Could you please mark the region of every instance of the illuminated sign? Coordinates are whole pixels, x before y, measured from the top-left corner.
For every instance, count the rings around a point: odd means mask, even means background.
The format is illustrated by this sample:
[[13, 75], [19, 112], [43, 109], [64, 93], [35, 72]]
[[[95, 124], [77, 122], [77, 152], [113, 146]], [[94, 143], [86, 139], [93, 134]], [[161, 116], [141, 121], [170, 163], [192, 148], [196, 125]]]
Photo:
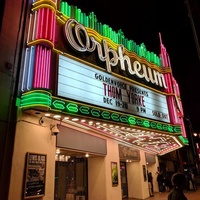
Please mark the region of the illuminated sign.
[[125, 55], [124, 54], [125, 49], [123, 45], [119, 45], [118, 48], [118, 52], [116, 52], [113, 48], [109, 47], [107, 41], [103, 39], [101, 45], [93, 36], [89, 37], [89, 36], [84, 26], [76, 21], [75, 19], [68, 19], [65, 25], [64, 30], [65, 37], [68, 42], [73, 49], [81, 53], [84, 52], [89, 52], [91, 53], [97, 50], [99, 60], [106, 63], [106, 70], [108, 73], [112, 73], [112, 67], [116, 67], [119, 63], [120, 65], [120, 70], [126, 72], [131, 78], [132, 76], [133, 80], [135, 75], [137, 78], [143, 79], [147, 82], [166, 89], [167, 87], [165, 81], [164, 75], [158, 71], [149, 67], [144, 63], [142, 63], [136, 60], [131, 60], [129, 56]]
[[169, 133], [177, 134], [181, 133], [181, 129], [180, 125], [173, 125], [152, 120], [145, 119], [140, 117], [128, 114], [117, 112], [110, 110], [84, 104], [56, 97], [51, 96], [50, 92], [43, 90], [34, 90], [22, 94], [20, 103], [20, 107], [24, 110], [26, 109], [37, 108], [38, 110], [51, 111], [57, 112], [70, 115], [78, 115], [84, 117], [92, 117], [99, 120], [108, 120], [111, 122], [115, 122], [133, 126], [136, 126], [150, 129], [151, 130], [163, 131]]
[[138, 161], [140, 160], [140, 151], [123, 145], [118, 144], [120, 145], [118, 145], [119, 151], [119, 155], [120, 159], [124, 159], [128, 160], [126, 159]]
[[169, 116], [166, 98], [166, 96], [155, 92], [146, 88], [136, 85], [107, 73], [71, 59], [65, 56], [59, 55], [58, 83], [57, 95], [63, 97], [107, 108], [119, 111], [161, 121], [165, 122], [169, 122]]

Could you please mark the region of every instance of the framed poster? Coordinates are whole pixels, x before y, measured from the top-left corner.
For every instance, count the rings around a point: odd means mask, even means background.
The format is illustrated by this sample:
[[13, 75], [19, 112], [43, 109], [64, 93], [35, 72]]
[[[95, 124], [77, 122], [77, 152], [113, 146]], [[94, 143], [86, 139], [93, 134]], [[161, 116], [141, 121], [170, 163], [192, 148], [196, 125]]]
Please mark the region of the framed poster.
[[39, 197], [44, 196], [45, 194], [45, 187], [46, 169], [46, 162], [47, 156], [44, 154], [32, 153], [28, 152], [26, 156], [26, 165], [25, 174], [24, 195], [24, 199]]
[[118, 184], [118, 171], [117, 162], [111, 162], [111, 174], [112, 182], [112, 186], [117, 186]]

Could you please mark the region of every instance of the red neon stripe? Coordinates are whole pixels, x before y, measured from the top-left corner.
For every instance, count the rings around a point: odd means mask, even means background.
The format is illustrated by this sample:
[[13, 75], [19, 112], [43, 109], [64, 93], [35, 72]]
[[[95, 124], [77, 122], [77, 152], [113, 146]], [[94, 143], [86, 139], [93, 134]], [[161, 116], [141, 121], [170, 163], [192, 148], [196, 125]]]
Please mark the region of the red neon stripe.
[[37, 13], [36, 26], [36, 39], [40, 38], [39, 37], [40, 27], [40, 23], [41, 13], [39, 9]]
[[52, 10], [50, 10], [50, 17], [49, 15], [50, 20], [50, 24], [48, 28], [49, 34], [49, 38], [52, 42], [53, 40], [53, 35], [52, 37], [53, 27], [53, 18], [54, 14]]
[[45, 47], [44, 58], [45, 56], [44, 62], [43, 75], [43, 87], [46, 88], [46, 76], [47, 62], [47, 50]]
[[43, 78], [44, 64], [45, 60], [44, 59], [44, 49], [42, 49], [41, 54], [41, 65], [40, 78], [40, 87], [42, 87]]
[[40, 86], [42, 89], [44, 79], [43, 74], [44, 76], [44, 72], [45, 58], [45, 49], [43, 48], [41, 53], [42, 55], [41, 54], [42, 60], [41, 65], [40, 78]]
[[51, 48], [50, 50], [49, 48], [47, 57], [48, 63], [46, 73], [47, 74], [46, 77], [46, 87], [49, 88], [49, 86], [50, 82], [49, 84], [50, 76], [50, 70], [51, 56]]
[[39, 67], [40, 65], [39, 70], [40, 68], [39, 73], [39, 74], [38, 78], [39, 76], [38, 81], [38, 87], [42, 86], [41, 85], [41, 79], [42, 79], [41, 75], [43, 62], [42, 53], [43, 49], [42, 51], [42, 46], [40, 49], [40, 60]]
[[39, 38], [42, 38], [43, 25], [44, 19], [44, 8], [43, 8], [39, 11], [41, 11], [41, 14], [40, 19], [41, 17], [40, 22], [40, 27]]
[[43, 53], [43, 63], [42, 76], [42, 82], [41, 86], [44, 87], [45, 85], [45, 76], [46, 62], [46, 48], [44, 48]]
[[53, 12], [52, 28], [52, 33], [51, 31], [52, 35], [52, 41], [54, 44], [55, 40], [55, 26], [56, 18]]
[[31, 39], [34, 40], [36, 39], [37, 35], [37, 30], [38, 30], [37, 26], [38, 22], [37, 24], [38, 17], [38, 13], [36, 10], [35, 15], [34, 14], [32, 18], [33, 22], [33, 28], [32, 33], [30, 39], [31, 41]]
[[43, 8], [43, 18], [42, 31], [42, 38], [47, 39], [45, 38], [46, 30], [46, 26], [48, 26], [48, 22], [47, 13], [47, 8]]
[[37, 86], [38, 88], [40, 84], [41, 74], [41, 65], [42, 61], [41, 56], [41, 47], [40, 45], [39, 53], [39, 57], [38, 70], [37, 82]]
[[39, 57], [38, 70], [37, 83], [37, 87], [40, 87], [41, 74], [42, 60], [42, 55], [41, 57], [42, 53], [41, 54], [42, 50], [42, 46], [40, 46], [39, 51]]
[[48, 72], [47, 74], [48, 70], [48, 61], [49, 63], [48, 58], [48, 50], [46, 50], [46, 63], [45, 68], [44, 79], [45, 79], [44, 83], [44, 87], [47, 88], [47, 84]]
[[37, 67], [39, 63], [39, 49], [37, 48], [39, 48], [37, 45], [36, 50], [36, 60], [34, 68], [34, 78], [33, 87], [36, 87], [37, 85], [37, 80], [38, 72]]
[[171, 121], [172, 119], [171, 123], [174, 124], [176, 123], [176, 118], [175, 111], [176, 113], [174, 106], [173, 98], [171, 95], [168, 99], [169, 103], [169, 108], [171, 115]]
[[45, 38], [48, 39], [49, 39], [48, 34], [49, 20], [49, 9], [47, 9], [46, 12], [46, 18], [45, 23], [46, 21], [45, 28]]
[[40, 89], [42, 87], [43, 79], [43, 75], [44, 61], [44, 48], [42, 48], [41, 53], [41, 63], [40, 74], [40, 78], [39, 83]]

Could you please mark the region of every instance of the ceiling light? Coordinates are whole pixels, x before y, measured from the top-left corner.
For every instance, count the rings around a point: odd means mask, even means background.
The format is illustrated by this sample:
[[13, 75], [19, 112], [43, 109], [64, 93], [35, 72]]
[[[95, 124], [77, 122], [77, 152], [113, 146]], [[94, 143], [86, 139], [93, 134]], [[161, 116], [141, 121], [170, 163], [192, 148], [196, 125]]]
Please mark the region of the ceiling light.
[[56, 154], [60, 154], [60, 149], [56, 149]]
[[62, 117], [59, 115], [54, 115], [54, 118], [58, 119]]
[[72, 121], [78, 121], [80, 119], [76, 118], [73, 118]]

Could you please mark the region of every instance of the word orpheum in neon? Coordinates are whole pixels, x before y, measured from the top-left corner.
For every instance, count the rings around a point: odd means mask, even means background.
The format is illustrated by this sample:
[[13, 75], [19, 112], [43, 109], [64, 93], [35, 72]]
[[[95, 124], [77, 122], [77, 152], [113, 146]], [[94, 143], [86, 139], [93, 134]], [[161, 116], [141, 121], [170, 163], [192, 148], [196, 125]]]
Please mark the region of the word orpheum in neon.
[[124, 53], [125, 49], [123, 45], [119, 45], [117, 51], [119, 52], [117, 52], [112, 48], [108, 46], [107, 42], [103, 39], [101, 45], [98, 41], [97, 42], [93, 36], [89, 37], [89, 36], [84, 26], [76, 21], [75, 19], [70, 19], [65, 23], [64, 30], [65, 37], [73, 49], [79, 52], [89, 52], [91, 53], [97, 50], [99, 59], [103, 62], [106, 62], [106, 70], [108, 73], [112, 73], [112, 67], [113, 67], [117, 66], [119, 62], [120, 64], [120, 70], [125, 71], [128, 75], [132, 77], [136, 76], [141, 79], [144, 78], [146, 81], [166, 89], [167, 88], [163, 74], [147, 66], [143, 63], [138, 62], [140, 61], [134, 60], [131, 64], [131, 58], [126, 55], [124, 55]]

